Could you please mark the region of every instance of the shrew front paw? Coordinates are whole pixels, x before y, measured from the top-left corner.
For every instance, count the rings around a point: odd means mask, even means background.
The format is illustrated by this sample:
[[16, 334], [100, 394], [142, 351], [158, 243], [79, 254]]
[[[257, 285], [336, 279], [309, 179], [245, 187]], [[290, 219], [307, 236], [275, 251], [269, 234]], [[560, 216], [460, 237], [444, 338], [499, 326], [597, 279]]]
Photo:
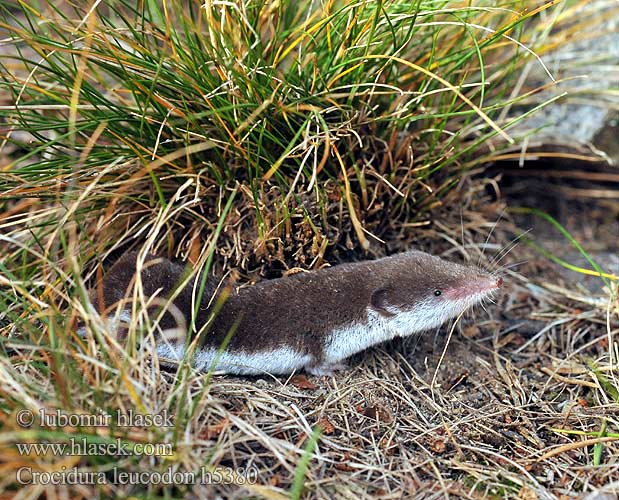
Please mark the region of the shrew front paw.
[[333, 376], [336, 371], [348, 369], [349, 367], [346, 363], [340, 362], [335, 363], [324, 363], [305, 367], [305, 370], [312, 375], [319, 376]]

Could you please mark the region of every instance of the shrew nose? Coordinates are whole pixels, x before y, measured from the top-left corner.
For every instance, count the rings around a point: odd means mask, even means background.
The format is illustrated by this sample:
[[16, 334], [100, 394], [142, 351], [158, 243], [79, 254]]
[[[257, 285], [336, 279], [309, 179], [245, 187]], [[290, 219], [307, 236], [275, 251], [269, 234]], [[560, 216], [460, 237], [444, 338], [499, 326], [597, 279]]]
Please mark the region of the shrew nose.
[[501, 287], [503, 283], [503, 279], [502, 278], [498, 278], [496, 281], [496, 287], [499, 288]]

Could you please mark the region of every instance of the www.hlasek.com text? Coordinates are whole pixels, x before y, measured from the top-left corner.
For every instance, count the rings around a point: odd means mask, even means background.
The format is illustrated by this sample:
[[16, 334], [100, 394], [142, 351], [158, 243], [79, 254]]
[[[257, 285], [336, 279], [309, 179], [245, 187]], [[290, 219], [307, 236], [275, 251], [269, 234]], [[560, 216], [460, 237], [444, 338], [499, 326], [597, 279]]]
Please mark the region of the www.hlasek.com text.
[[30, 455], [43, 456], [51, 455], [58, 456], [92, 456], [96, 455], [119, 456], [130, 456], [134, 455], [147, 456], [174, 456], [174, 451], [171, 443], [142, 443], [128, 442], [118, 438], [107, 440], [103, 442], [93, 442], [91, 438], [84, 437], [79, 439], [71, 438], [63, 443], [16, 443], [19, 454], [23, 456], [32, 456]]

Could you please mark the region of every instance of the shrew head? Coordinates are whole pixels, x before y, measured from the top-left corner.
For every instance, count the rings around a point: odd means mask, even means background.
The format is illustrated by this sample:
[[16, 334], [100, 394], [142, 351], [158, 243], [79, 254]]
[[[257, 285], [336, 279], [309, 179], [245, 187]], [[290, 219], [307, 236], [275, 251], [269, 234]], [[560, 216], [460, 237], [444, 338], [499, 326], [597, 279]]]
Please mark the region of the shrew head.
[[438, 326], [448, 319], [453, 318], [491, 294], [501, 286], [502, 280], [480, 269], [446, 261], [422, 252], [415, 251], [402, 254], [390, 258], [379, 280], [379, 285], [372, 292], [371, 307], [384, 317], [395, 321], [405, 316], [407, 325], [400, 328], [406, 331], [401, 334], [408, 334]]

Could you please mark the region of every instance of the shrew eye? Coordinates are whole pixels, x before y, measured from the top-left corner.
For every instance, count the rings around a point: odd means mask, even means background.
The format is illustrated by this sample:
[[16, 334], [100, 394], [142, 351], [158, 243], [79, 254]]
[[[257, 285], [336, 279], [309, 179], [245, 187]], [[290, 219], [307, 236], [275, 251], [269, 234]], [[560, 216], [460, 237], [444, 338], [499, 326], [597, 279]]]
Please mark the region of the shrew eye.
[[442, 291], [437, 289], [437, 290], [434, 291], [434, 295], [438, 297], [439, 296], [442, 294]]

